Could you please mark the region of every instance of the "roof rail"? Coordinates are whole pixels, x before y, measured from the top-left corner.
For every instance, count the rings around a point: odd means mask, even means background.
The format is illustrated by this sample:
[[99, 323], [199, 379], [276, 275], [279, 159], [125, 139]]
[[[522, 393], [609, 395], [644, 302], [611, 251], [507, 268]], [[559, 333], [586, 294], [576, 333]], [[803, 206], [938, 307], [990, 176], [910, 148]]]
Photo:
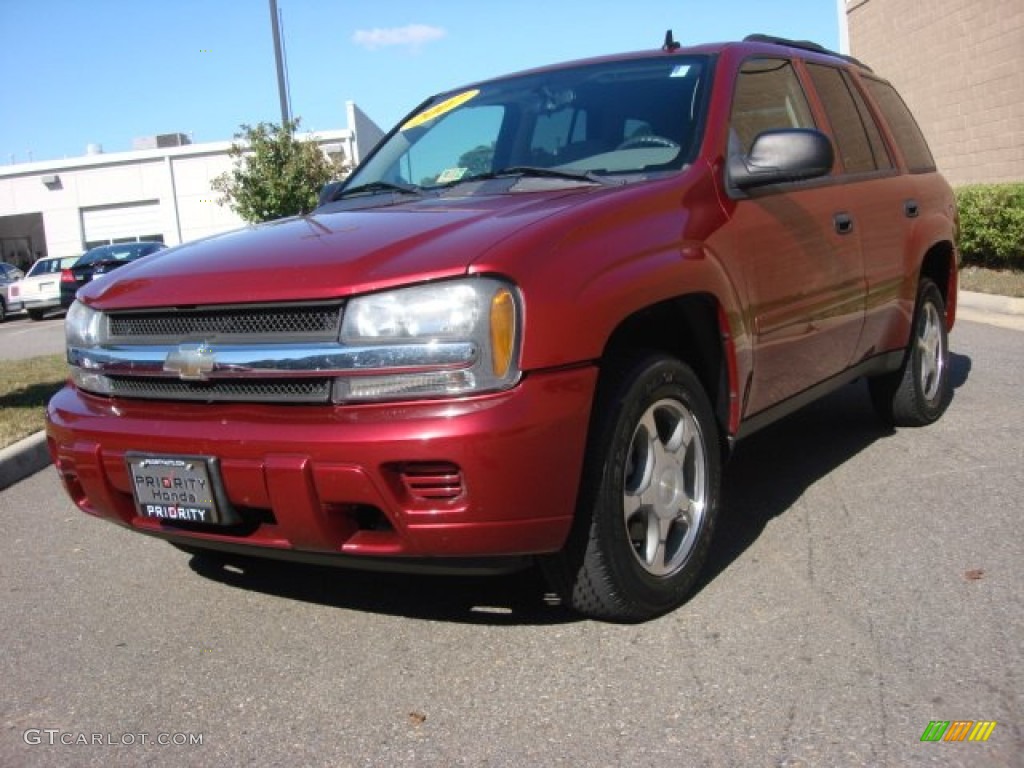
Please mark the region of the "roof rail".
[[837, 57], [873, 72], [869, 66], [855, 57], [833, 51], [819, 44], [805, 40], [795, 40], [763, 34], [749, 34], [742, 40], [746, 42], [754, 42], [778, 45], [824, 54]]

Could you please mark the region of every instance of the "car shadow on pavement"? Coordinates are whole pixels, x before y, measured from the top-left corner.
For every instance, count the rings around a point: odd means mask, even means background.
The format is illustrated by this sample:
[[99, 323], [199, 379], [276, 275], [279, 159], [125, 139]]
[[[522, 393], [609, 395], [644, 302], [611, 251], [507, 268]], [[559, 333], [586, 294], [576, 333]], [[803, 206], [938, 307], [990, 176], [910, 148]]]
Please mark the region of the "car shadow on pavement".
[[221, 583], [290, 599], [350, 610], [445, 622], [490, 625], [537, 625], [573, 622], [582, 619], [565, 608], [546, 585], [538, 570], [534, 568], [508, 574], [481, 576], [449, 576], [376, 572], [213, 554], [195, 554], [188, 565], [198, 574]]
[[[739, 442], [723, 473], [722, 498], [717, 527], [708, 558], [695, 591], [699, 592], [743, 554], [757, 539], [770, 521], [788, 511], [808, 488], [877, 441], [894, 433], [875, 416], [865, 381], [858, 381], [837, 391]], [[950, 407], [955, 407], [955, 391], [966, 384], [971, 370], [971, 358], [951, 352], [949, 364], [954, 397]]]
[[[219, 554], [193, 554], [189, 567], [203, 577], [238, 588], [343, 609], [433, 621], [488, 625], [549, 625], [581, 621], [581, 617], [564, 607], [535, 568], [505, 575], [487, 576], [437, 576], [370, 572]], [[709, 557], [696, 592], [711, 582], [756, 541], [771, 519], [785, 513], [810, 485], [890, 433], [873, 414], [865, 386], [862, 382], [844, 388], [742, 441], [723, 474], [723, 503]], [[969, 357], [951, 355], [951, 371], [954, 389], [965, 384], [971, 367]]]

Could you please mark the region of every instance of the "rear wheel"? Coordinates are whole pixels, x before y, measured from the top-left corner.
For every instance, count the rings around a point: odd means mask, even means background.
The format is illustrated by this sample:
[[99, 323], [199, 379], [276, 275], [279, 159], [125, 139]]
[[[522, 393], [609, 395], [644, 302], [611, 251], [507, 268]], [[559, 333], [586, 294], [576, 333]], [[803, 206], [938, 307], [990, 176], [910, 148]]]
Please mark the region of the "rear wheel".
[[643, 621], [682, 605], [706, 557], [717, 512], [721, 465], [717, 427], [707, 396], [693, 371], [680, 361], [659, 353], [615, 360], [607, 368], [596, 398], [575, 527], [565, 551], [544, 563], [550, 578], [574, 609], [592, 617], [616, 621]]
[[937, 286], [930, 279], [923, 279], [919, 287], [911, 336], [902, 366], [897, 372], [869, 379], [869, 389], [873, 406], [884, 422], [893, 426], [923, 426], [934, 422], [944, 413], [952, 397], [952, 388], [949, 376], [949, 353], [944, 300]]
[[34, 321], [40, 321], [44, 318], [45, 312], [44, 310], [37, 310], [27, 310], [29, 317]]

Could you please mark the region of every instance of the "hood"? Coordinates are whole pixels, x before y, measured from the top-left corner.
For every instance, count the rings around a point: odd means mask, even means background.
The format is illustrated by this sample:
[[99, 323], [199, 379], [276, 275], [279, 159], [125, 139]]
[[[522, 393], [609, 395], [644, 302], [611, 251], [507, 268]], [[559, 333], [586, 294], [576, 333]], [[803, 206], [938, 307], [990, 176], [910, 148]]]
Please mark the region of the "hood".
[[170, 306], [274, 302], [327, 299], [384, 289], [405, 283], [464, 274], [473, 261], [514, 233], [595, 194], [593, 188], [572, 188], [549, 192], [446, 199], [432, 198], [394, 205], [319, 213], [267, 223], [167, 249], [121, 267], [105, 278], [81, 289], [78, 296], [89, 304], [105, 310]]

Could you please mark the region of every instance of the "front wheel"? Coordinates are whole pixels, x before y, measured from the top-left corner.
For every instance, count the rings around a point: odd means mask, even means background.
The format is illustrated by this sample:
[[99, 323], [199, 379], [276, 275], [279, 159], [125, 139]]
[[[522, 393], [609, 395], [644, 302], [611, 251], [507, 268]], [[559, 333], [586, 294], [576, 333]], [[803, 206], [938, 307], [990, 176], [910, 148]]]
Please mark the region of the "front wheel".
[[868, 383], [873, 406], [884, 422], [893, 426], [924, 426], [932, 423], [942, 416], [952, 398], [952, 387], [949, 375], [949, 353], [945, 306], [941, 292], [931, 280], [923, 279], [919, 287], [910, 341], [900, 371], [870, 379]]
[[684, 602], [706, 557], [717, 513], [721, 467], [718, 431], [706, 393], [692, 369], [676, 359], [659, 353], [612, 360], [606, 367], [596, 398], [575, 527], [565, 551], [545, 564], [549, 577], [574, 609], [591, 617], [615, 621], [643, 621], [670, 611]]

